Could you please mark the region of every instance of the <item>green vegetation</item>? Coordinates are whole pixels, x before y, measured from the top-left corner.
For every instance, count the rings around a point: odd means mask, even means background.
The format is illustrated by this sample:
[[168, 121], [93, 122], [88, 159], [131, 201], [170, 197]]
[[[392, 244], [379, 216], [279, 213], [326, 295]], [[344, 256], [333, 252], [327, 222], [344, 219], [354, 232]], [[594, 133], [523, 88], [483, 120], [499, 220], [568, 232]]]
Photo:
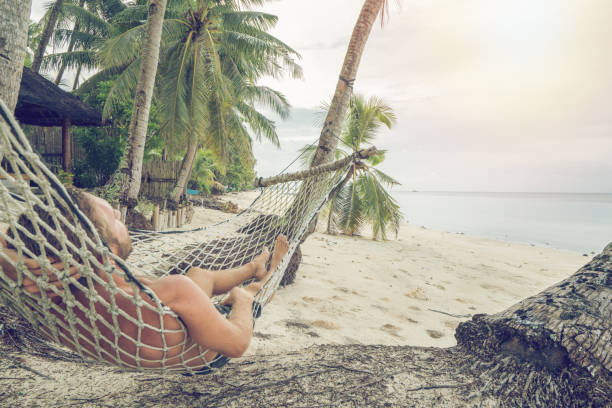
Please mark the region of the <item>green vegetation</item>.
[[[252, 140], [264, 138], [278, 145], [275, 123], [259, 111], [262, 107], [284, 118], [289, 114], [289, 104], [281, 93], [267, 87], [257, 85], [257, 80], [263, 76], [279, 76], [285, 74], [300, 78], [301, 70], [294, 60], [300, 56], [293, 49], [267, 32], [278, 22], [275, 16], [251, 9], [264, 3], [259, 0], [177, 0], [168, 2], [165, 16], [158, 69], [145, 150], [145, 158], [156, 155], [182, 160], [183, 164], [173, 199], [177, 200], [187, 185], [197, 185], [205, 191], [211, 182], [209, 170], [215, 180], [234, 189], [250, 188], [254, 178]], [[127, 134], [144, 43], [148, 10], [146, 0], [125, 3], [118, 0], [81, 0], [64, 2], [52, 40], [54, 47], [65, 51], [46, 56], [42, 68], [59, 70], [56, 82], [61, 81], [64, 70], [71, 69], [79, 75], [83, 68], [96, 72], [76, 90], [85, 101], [103, 112], [104, 118], [112, 121], [112, 129], [75, 129], [74, 135], [87, 153], [86, 159], [74, 165], [76, 183], [85, 187], [105, 183], [116, 169], [126, 148]]]
[[[121, 104], [117, 104], [113, 118], [112, 124], [103, 128], [89, 127], [74, 128], [73, 135], [85, 152], [86, 157], [74, 163], [73, 171], [74, 175], [74, 184], [79, 187], [97, 187], [105, 184], [117, 168], [124, 150], [127, 137], [127, 130], [132, 113], [132, 103], [125, 99]], [[156, 104], [152, 106], [148, 129], [147, 142], [145, 146], [145, 160], [150, 157], [160, 155], [163, 145], [159, 132], [159, 122]], [[99, 81], [94, 88], [81, 93], [81, 98], [88, 104], [96, 109], [101, 110], [113, 85], [113, 81]]]
[[[365, 225], [371, 225], [373, 238], [386, 240], [389, 227], [397, 234], [402, 216], [398, 204], [386, 189], [400, 183], [388, 175], [375, 167], [385, 160], [385, 150], [379, 150], [376, 154], [358, 165], [354, 165], [342, 188], [327, 205], [327, 230], [329, 234], [337, 230], [350, 235], [358, 234]], [[335, 154], [338, 159], [358, 150], [365, 149], [371, 145], [381, 127], [385, 126], [391, 128], [396, 118], [391, 108], [378, 98], [366, 99], [359, 95], [354, 95], [351, 99], [344, 127], [339, 143], [340, 147]], [[316, 146], [307, 146], [302, 149], [304, 164], [309, 165], [314, 157]]]

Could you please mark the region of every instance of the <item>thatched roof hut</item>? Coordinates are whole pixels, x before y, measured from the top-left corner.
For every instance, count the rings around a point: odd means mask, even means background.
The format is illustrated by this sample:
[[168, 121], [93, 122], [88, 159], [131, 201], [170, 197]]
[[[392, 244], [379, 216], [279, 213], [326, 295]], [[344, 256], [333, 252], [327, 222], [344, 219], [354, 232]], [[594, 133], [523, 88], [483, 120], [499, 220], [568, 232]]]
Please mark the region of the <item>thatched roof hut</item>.
[[95, 110], [83, 102], [77, 97], [72, 94], [61, 89], [50, 81], [24, 66], [18, 100], [15, 111], [15, 117], [23, 124], [48, 127], [55, 126], [62, 127], [62, 147], [63, 167], [65, 171], [69, 171], [71, 167], [71, 153], [70, 126], [103, 126], [101, 113]]

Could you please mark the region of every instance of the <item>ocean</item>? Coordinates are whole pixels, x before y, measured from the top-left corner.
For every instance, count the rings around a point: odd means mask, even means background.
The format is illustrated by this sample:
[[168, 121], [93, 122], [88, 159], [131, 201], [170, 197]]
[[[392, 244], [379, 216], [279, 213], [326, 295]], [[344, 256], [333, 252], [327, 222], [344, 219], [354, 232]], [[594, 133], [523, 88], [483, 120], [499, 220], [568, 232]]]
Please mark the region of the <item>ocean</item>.
[[612, 242], [612, 194], [554, 193], [493, 193], [471, 192], [423, 192], [393, 191], [392, 194], [400, 205], [406, 221], [411, 224], [437, 230], [495, 239], [510, 242], [523, 243], [585, 253], [599, 253], [608, 243]]

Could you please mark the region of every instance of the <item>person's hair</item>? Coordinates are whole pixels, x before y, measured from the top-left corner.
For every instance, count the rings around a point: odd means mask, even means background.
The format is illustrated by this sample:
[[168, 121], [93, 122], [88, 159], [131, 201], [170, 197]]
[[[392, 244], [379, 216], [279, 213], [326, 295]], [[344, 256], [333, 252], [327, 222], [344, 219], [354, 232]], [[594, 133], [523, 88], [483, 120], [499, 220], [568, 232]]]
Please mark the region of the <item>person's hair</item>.
[[[80, 223], [77, 217], [73, 212], [57, 199], [53, 199], [53, 206], [58, 209], [61, 214], [67, 221], [69, 225], [60, 220], [59, 225], [55, 221], [54, 217], [44, 208], [38, 204], [34, 205], [34, 220], [26, 213], [21, 214], [17, 222], [22, 227], [30, 233], [32, 237], [17, 227], [19, 238], [27, 249], [37, 256], [43, 255], [41, 245], [36, 238], [36, 223], [46, 242], [46, 246], [55, 248], [58, 252], [63, 248], [55, 232], [61, 228], [67, 239], [78, 249], [81, 245], [80, 240], [72, 228]], [[117, 241], [108, 231], [108, 226], [101, 222], [99, 217], [94, 217], [91, 200], [87, 193], [75, 187], [68, 186], [66, 189], [69, 195], [82, 212], [88, 217], [100, 235], [109, 245], [114, 244], [121, 253], [122, 249]], [[82, 262], [81, 256], [68, 245], [68, 251], [78, 263]], [[7, 236], [15, 240], [13, 229], [9, 229]], [[14, 247], [9, 241], [9, 247]], [[47, 255], [56, 256], [50, 254], [47, 249]], [[48, 228], [41, 224], [48, 224]]]

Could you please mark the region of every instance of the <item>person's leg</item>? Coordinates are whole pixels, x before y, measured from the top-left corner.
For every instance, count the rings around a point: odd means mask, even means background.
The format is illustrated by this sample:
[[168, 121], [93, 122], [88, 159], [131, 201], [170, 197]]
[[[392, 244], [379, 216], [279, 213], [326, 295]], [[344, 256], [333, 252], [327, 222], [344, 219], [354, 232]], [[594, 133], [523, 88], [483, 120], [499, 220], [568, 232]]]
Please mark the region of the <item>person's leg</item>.
[[289, 249], [289, 243], [284, 235], [279, 235], [276, 242], [272, 256], [270, 267], [266, 274], [258, 278], [258, 280], [249, 284], [249, 285], [244, 288], [254, 296], [256, 295], [263, 286], [270, 278], [284, 257], [287, 253]]
[[196, 267], [191, 268], [187, 273], [186, 276], [193, 280], [209, 297], [227, 292], [232, 288], [252, 278], [260, 279], [266, 275], [266, 263], [270, 255], [269, 250], [265, 247], [261, 254], [256, 257], [247, 264], [237, 268], [222, 270], [208, 270]]

